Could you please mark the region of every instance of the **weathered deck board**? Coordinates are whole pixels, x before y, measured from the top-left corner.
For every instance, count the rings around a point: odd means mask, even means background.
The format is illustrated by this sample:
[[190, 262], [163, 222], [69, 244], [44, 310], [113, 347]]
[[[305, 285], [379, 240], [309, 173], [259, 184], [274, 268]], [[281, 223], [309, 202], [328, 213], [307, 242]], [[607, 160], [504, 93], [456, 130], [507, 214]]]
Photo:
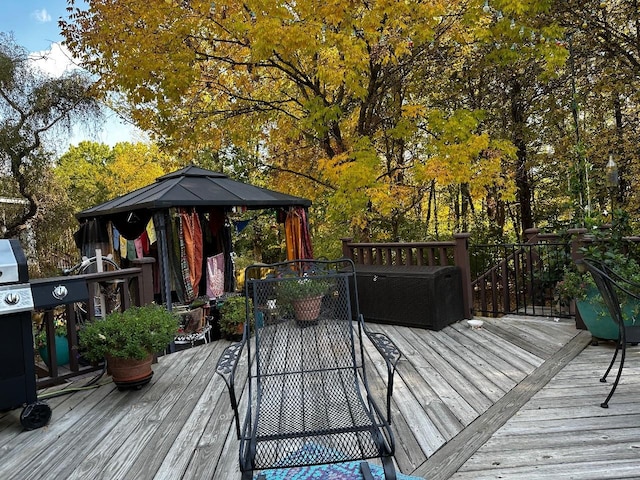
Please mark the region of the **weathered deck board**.
[[629, 347], [626, 365], [621, 381], [608, 409], [602, 409], [599, 405], [609, 391], [611, 383], [600, 383], [599, 378], [606, 368], [613, 352], [611, 345], [603, 344], [583, 350], [572, 362], [559, 372], [514, 415], [483, 444], [451, 478], [458, 479], [513, 478], [542, 479], [569, 476], [583, 479], [638, 478], [638, 452], [640, 448], [640, 406], [637, 401], [637, 393], [640, 386], [640, 347]]
[[[463, 321], [437, 332], [389, 325], [368, 325], [372, 330], [385, 332], [405, 354], [398, 367], [392, 404], [393, 426], [397, 445], [396, 462], [400, 471], [429, 478], [557, 478], [560, 472], [581, 472], [583, 478], [629, 477], [638, 473], [632, 457], [640, 443], [640, 408], [636, 408], [636, 393], [640, 384], [640, 348], [630, 350], [626, 372], [608, 411], [598, 408], [610, 385], [597, 382], [613, 353], [610, 345], [591, 346], [567, 364], [589, 341], [569, 323], [525, 318], [485, 319], [485, 327], [473, 331]], [[0, 414], [0, 478], [185, 479], [239, 480], [238, 444], [225, 386], [215, 372], [216, 359], [228, 342], [219, 341], [160, 358], [151, 383], [140, 391], [120, 392], [111, 384], [50, 400], [54, 416], [48, 427], [32, 432], [20, 432], [19, 411]], [[383, 407], [386, 369], [378, 353], [367, 343], [369, 383]], [[246, 376], [246, 362], [240, 369]]]

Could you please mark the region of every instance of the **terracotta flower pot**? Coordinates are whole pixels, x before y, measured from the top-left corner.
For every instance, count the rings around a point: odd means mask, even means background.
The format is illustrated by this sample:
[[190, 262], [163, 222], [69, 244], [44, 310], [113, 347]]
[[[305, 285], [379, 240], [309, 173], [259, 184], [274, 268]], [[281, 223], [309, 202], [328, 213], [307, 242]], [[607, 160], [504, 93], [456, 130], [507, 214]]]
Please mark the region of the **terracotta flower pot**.
[[316, 324], [320, 313], [323, 295], [315, 296], [292, 300], [291, 303], [293, 307], [296, 320], [299, 324], [305, 325]]
[[153, 356], [151, 353], [148, 357], [142, 360], [121, 358], [108, 355], [106, 356], [107, 360], [108, 371], [111, 375], [115, 384], [121, 389], [134, 387], [139, 388], [148, 383], [153, 375], [151, 367]]

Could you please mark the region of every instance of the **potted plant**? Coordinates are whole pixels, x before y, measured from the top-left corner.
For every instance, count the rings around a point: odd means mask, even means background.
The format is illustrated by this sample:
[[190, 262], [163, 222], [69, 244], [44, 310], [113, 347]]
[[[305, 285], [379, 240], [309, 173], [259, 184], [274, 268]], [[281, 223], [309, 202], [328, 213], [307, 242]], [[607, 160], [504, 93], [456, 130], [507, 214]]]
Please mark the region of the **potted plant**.
[[[577, 312], [587, 328], [595, 339], [614, 340], [618, 338], [619, 330], [617, 324], [610, 316], [592, 277], [588, 272], [579, 270], [574, 264], [565, 268], [562, 279], [556, 286], [558, 297], [565, 302], [575, 300]], [[640, 265], [629, 250], [632, 246], [623, 238], [625, 219], [624, 213], [618, 212], [619, 219], [612, 229], [603, 231], [598, 229], [594, 230], [592, 237], [592, 243], [581, 249], [581, 253], [585, 259], [589, 259], [604, 263], [618, 275], [633, 283], [640, 285]], [[635, 300], [620, 293], [621, 305], [626, 322], [635, 322], [634, 318], [640, 313], [640, 307]]]
[[122, 312], [112, 312], [103, 319], [87, 324], [80, 332], [80, 343], [86, 357], [93, 361], [107, 360], [108, 369], [115, 383], [121, 388], [132, 386], [139, 387], [147, 383], [153, 374], [151, 367], [154, 354], [164, 349], [176, 336], [178, 329], [178, 318], [160, 305], [150, 304], [142, 307], [132, 307]]
[[243, 335], [244, 326], [247, 318], [246, 306], [248, 300], [249, 306], [249, 321], [253, 320], [253, 314], [252, 301], [243, 296], [232, 296], [225, 299], [219, 310], [220, 316], [220, 330], [224, 337], [228, 339], [237, 339]]
[[[69, 363], [69, 344], [67, 336], [67, 322], [62, 312], [54, 312], [54, 318], [53, 322], [55, 334], [54, 344], [56, 353], [57, 365], [61, 366]], [[35, 347], [43, 361], [49, 368], [49, 352], [47, 342], [46, 328], [43, 320], [44, 316], [43, 312], [33, 313], [34, 323], [37, 330], [35, 337]]]
[[321, 278], [316, 278], [312, 275], [305, 275], [301, 277], [284, 277], [278, 283], [276, 289], [277, 304], [280, 309], [287, 310], [289, 305], [297, 322], [302, 326], [316, 324], [321, 310], [323, 296], [328, 292], [330, 285], [328, 281]]

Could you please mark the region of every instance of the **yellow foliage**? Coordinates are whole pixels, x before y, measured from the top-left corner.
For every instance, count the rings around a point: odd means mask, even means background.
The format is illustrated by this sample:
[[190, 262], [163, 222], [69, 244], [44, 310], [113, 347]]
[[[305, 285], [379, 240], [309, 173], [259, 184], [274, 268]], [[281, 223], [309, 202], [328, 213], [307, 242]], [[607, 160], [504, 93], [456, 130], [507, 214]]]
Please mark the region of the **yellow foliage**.
[[[339, 0], [280, 2], [269, 0], [204, 0], [149, 2], [145, 0], [89, 1], [89, 11], [76, 13], [63, 30], [74, 53], [83, 56], [88, 68], [98, 75], [101, 90], [122, 92], [130, 102], [132, 118], [143, 128], [156, 132], [164, 143], [183, 153], [223, 149], [231, 145], [257, 156], [271, 174], [272, 185], [317, 200], [333, 223], [364, 230], [374, 215], [390, 217], [419, 203], [426, 186], [435, 180], [439, 185], [468, 184], [471, 195], [480, 197], [489, 186], [498, 186], [510, 195], [511, 180], [505, 173], [504, 160], [513, 154], [508, 143], [497, 142], [481, 130], [483, 113], [450, 106], [437, 109], [432, 106], [447, 104], [448, 92], [436, 89], [428, 82], [457, 69], [477, 53], [477, 43], [513, 34], [491, 27], [478, 0], [375, 0], [364, 2]], [[118, 156], [109, 168], [120, 176], [111, 193], [128, 191], [162, 174], [152, 163], [147, 152], [131, 151]], [[515, 16], [538, 12], [534, 2], [519, 0], [509, 7]], [[447, 52], [446, 59], [431, 52], [437, 47]]]

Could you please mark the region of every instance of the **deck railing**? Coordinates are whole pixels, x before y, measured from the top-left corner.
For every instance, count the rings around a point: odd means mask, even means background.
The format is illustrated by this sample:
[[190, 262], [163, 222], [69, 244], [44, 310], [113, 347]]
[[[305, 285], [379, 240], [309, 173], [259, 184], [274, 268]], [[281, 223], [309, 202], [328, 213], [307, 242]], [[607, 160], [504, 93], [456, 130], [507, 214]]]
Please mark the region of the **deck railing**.
[[[576, 314], [571, 305], [562, 304], [555, 294], [556, 283], [562, 278], [564, 267], [570, 265], [582, 255], [581, 249], [597, 240], [585, 228], [569, 229], [565, 235], [541, 233], [539, 229], [530, 229], [525, 232], [527, 238], [526, 242], [515, 244], [487, 245], [469, 245], [469, 233], [455, 234], [453, 241], [422, 242], [353, 243], [351, 238], [342, 239], [342, 255], [351, 259], [358, 265], [458, 266], [462, 274], [464, 310], [470, 317], [476, 314], [488, 316], [499, 316], [509, 313], [565, 317]], [[640, 237], [624, 237], [627, 242], [640, 243]]]
[[555, 296], [555, 285], [562, 277], [565, 266], [571, 264], [571, 245], [569, 241], [557, 235], [538, 235], [537, 231], [531, 230], [528, 242], [517, 244], [483, 245], [473, 245], [470, 249], [471, 260], [473, 301], [474, 311], [480, 315], [497, 317], [509, 313], [517, 313], [535, 315], [569, 316], [572, 312]]
[[[47, 351], [46, 358], [36, 364], [37, 387], [42, 388], [61, 383], [70, 378], [87, 373], [102, 367], [98, 365], [82, 362], [79, 353], [77, 332], [82, 321], [95, 321], [97, 312], [101, 315], [107, 315], [116, 305], [121, 311], [133, 305], [141, 306], [153, 302], [153, 280], [152, 269], [153, 259], [143, 258], [132, 262], [136, 267], [113, 271], [93, 273], [68, 277], [61, 277], [38, 279], [31, 282], [32, 288], [53, 289], [60, 284], [72, 278], [74, 282], [85, 282], [89, 296], [78, 303], [74, 297], [67, 301], [62, 300], [54, 307], [48, 307], [34, 313], [42, 316], [42, 328], [45, 332]], [[56, 340], [55, 325], [57, 320], [66, 324], [66, 339], [69, 356], [69, 364], [62, 368], [57, 365]], [[105, 302], [97, 309], [95, 292], [104, 291], [105, 287], [117, 292], [117, 296]]]

